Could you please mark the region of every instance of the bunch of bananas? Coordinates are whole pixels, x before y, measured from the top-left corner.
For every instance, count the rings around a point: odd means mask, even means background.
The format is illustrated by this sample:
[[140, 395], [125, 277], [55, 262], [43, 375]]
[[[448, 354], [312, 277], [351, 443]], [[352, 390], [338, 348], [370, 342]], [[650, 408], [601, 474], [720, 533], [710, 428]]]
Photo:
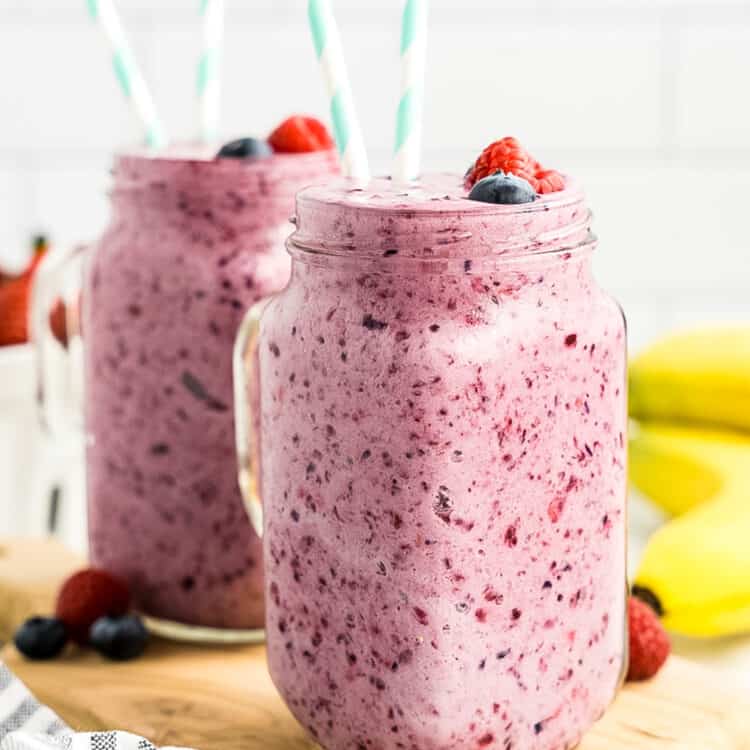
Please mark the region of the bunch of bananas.
[[651, 537], [635, 578], [634, 591], [657, 607], [667, 628], [691, 636], [714, 636], [750, 632], [750, 326], [688, 332], [671, 336], [653, 346], [630, 363], [629, 383], [631, 416], [639, 421], [630, 439], [630, 477], [635, 487], [673, 517]]

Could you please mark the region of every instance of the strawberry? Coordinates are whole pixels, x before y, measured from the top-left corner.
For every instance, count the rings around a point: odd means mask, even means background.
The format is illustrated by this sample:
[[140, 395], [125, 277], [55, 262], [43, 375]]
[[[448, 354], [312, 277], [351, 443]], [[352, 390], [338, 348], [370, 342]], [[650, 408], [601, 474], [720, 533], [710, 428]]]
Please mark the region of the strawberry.
[[130, 605], [130, 594], [127, 582], [103, 570], [92, 568], [88, 568], [75, 573], [65, 581], [58, 595], [55, 613], [56, 617], [64, 622], [72, 640], [81, 645], [88, 643], [90, 626], [99, 618], [107, 615], [118, 616], [126, 613]]
[[634, 596], [630, 596], [628, 603], [629, 643], [629, 666], [627, 676], [628, 681], [638, 681], [651, 678], [657, 673], [667, 659], [671, 648], [669, 639], [655, 611], [647, 604]]
[[42, 237], [37, 237], [34, 242], [34, 254], [28, 266], [21, 276], [15, 277], [4, 276], [0, 288], [0, 346], [7, 345], [21, 344], [29, 341], [28, 320], [31, 292], [31, 286], [34, 274], [47, 249], [47, 241]]
[[27, 319], [30, 294], [30, 279], [25, 275], [4, 283], [0, 289], [0, 346], [8, 345], [21, 344], [28, 341], [28, 323]]
[[314, 117], [295, 115], [285, 120], [269, 135], [268, 142], [275, 153], [293, 153], [318, 151], [331, 149], [334, 145], [333, 141], [324, 124]]

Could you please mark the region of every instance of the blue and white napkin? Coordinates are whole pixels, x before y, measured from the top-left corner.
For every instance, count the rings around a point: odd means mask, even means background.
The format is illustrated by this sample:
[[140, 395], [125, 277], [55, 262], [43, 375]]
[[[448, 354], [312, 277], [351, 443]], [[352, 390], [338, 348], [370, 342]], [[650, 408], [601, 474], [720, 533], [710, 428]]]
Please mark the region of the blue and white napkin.
[[[154, 745], [143, 737], [120, 731], [77, 733], [71, 729], [49, 708], [40, 704], [25, 686], [4, 664], [0, 661], [0, 750], [159, 750]], [[181, 750], [177, 748], [162, 748], [162, 750]]]

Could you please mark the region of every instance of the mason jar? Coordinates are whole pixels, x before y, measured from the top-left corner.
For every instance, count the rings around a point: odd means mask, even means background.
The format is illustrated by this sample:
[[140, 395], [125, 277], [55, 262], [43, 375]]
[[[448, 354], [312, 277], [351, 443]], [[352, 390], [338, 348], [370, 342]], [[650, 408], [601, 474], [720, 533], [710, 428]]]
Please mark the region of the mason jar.
[[343, 181], [303, 191], [297, 198], [296, 230], [288, 242], [293, 274], [287, 289], [248, 314], [237, 347], [238, 436], [242, 484], [253, 519], [263, 523], [268, 653], [271, 676], [293, 714], [326, 750], [377, 750], [497, 747], [517, 750], [573, 747], [614, 698], [626, 661], [626, 340], [623, 313], [593, 279], [591, 217], [581, 189], [570, 179], [565, 190], [522, 205], [493, 205], [466, 200], [460, 177], [436, 176], [410, 188], [377, 179], [365, 188]]
[[158, 154], [121, 154], [114, 163], [110, 223], [100, 240], [86, 251], [82, 306], [88, 518], [91, 563], [129, 581], [137, 610], [149, 617], [156, 632], [221, 640], [242, 640], [256, 637], [264, 624], [261, 545], [247, 518], [238, 486], [233, 434], [232, 346], [243, 314], [257, 299], [283, 288], [289, 277], [289, 259], [284, 247], [296, 191], [337, 172], [337, 157], [333, 151], [299, 154], [279, 154], [253, 161], [205, 157], [187, 149]]

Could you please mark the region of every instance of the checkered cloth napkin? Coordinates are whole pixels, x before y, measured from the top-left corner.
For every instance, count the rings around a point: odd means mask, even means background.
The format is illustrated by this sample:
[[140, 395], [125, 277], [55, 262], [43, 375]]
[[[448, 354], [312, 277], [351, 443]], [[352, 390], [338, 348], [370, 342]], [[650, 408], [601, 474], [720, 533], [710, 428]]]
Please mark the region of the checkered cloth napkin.
[[[23, 683], [0, 661], [0, 750], [158, 750], [152, 743], [142, 737], [125, 732], [117, 731], [86, 733], [75, 733], [49, 708], [40, 704]], [[162, 748], [162, 750], [181, 750], [177, 748]]]

